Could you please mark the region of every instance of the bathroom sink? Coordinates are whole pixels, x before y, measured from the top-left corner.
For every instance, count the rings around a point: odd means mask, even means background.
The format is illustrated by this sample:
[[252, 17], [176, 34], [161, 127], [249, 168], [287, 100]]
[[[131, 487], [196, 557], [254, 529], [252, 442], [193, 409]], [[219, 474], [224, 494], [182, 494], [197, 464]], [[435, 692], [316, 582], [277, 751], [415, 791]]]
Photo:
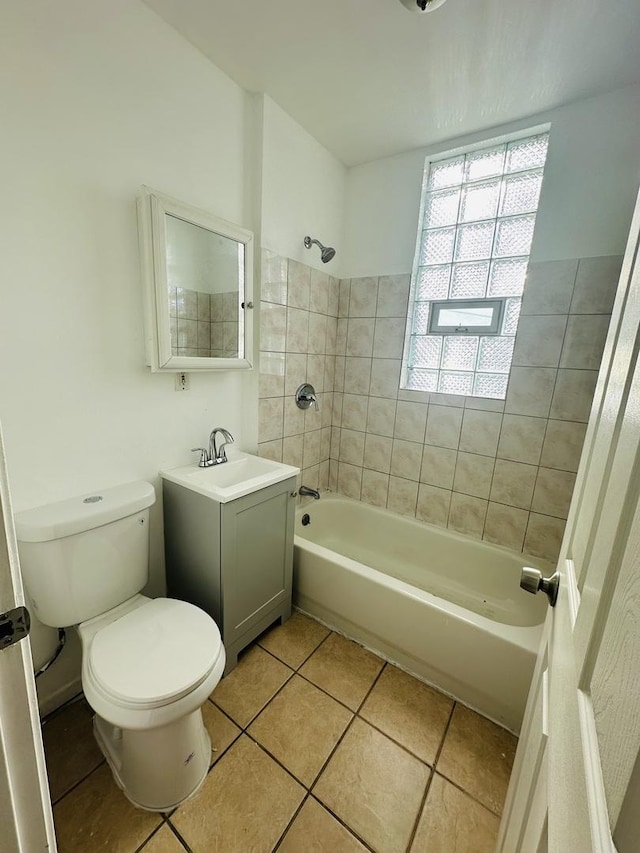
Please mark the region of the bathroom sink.
[[297, 475], [300, 470], [297, 468], [232, 449], [228, 451], [228, 462], [204, 468], [192, 465], [161, 471], [163, 478], [223, 503], [230, 501]]

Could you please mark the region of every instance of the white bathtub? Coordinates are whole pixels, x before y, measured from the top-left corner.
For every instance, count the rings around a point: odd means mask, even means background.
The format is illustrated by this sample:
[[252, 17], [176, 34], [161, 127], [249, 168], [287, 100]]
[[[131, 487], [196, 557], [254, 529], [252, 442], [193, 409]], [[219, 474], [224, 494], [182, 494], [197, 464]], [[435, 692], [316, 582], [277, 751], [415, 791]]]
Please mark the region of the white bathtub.
[[[354, 639], [512, 731], [519, 732], [546, 611], [545, 596], [532, 596], [519, 589], [520, 570], [525, 563], [549, 570], [544, 562], [340, 496], [325, 493], [320, 500], [305, 504], [297, 514], [294, 559], [294, 602], [297, 607]], [[302, 526], [302, 516], [308, 512], [312, 523]]]

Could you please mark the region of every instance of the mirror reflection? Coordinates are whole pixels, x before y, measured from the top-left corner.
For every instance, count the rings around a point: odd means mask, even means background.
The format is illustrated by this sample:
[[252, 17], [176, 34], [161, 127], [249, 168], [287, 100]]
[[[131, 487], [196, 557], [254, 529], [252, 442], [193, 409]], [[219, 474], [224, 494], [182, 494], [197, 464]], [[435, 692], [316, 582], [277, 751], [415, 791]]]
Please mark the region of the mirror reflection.
[[242, 303], [244, 296], [245, 264], [245, 244], [169, 214], [165, 214], [167, 269], [171, 347], [171, 355], [205, 358], [244, 358], [244, 336]]

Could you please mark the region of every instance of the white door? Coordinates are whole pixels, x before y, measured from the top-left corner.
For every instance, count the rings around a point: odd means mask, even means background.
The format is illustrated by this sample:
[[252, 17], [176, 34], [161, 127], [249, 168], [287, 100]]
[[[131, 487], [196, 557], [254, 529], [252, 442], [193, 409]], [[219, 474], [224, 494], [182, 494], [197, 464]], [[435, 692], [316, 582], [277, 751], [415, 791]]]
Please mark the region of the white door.
[[[44, 851], [56, 852], [56, 846], [39, 720], [30, 646], [26, 638], [0, 651], [0, 848], [3, 853], [38, 853]], [[4, 613], [24, 604], [7, 477], [2, 435], [0, 430], [0, 613]]]
[[638, 257], [640, 234], [640, 200], [636, 207], [559, 562], [560, 584], [557, 605], [549, 611], [501, 824], [497, 850], [501, 853], [549, 851], [553, 853], [638, 853], [640, 846], [640, 383], [640, 264]]

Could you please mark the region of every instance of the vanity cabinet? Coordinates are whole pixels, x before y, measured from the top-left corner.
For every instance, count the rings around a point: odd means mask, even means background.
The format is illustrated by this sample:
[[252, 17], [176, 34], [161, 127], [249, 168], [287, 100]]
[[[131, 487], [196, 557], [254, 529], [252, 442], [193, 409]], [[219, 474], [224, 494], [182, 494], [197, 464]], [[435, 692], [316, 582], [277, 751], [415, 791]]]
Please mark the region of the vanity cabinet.
[[291, 612], [294, 520], [296, 479], [292, 477], [239, 498], [222, 503], [163, 478], [164, 527], [168, 596], [191, 602], [208, 612], [220, 627], [227, 658], [225, 674], [236, 666], [238, 653], [278, 618], [284, 623]]

